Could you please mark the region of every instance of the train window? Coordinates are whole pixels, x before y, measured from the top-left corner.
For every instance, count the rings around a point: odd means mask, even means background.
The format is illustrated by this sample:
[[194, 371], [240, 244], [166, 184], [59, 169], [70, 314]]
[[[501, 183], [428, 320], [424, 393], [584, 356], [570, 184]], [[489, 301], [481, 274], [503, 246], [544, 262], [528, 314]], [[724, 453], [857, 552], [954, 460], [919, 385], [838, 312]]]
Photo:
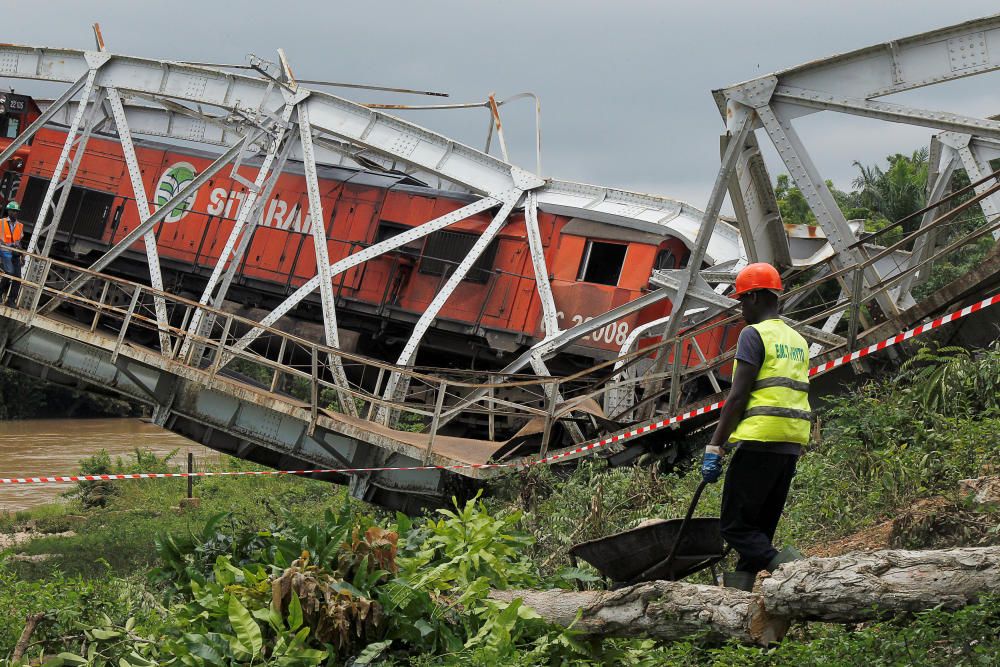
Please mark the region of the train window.
[[676, 268], [676, 256], [668, 249], [663, 249], [657, 255], [655, 265], [655, 270], [671, 270]]
[[624, 244], [611, 243], [588, 240], [584, 252], [577, 278], [580, 281], [616, 286], [619, 280], [623, 266], [628, 246]]
[[[419, 269], [421, 274], [436, 275], [450, 274], [468, 254], [478, 238], [476, 234], [446, 231], [439, 231], [429, 235]], [[497, 251], [497, 241], [492, 241], [466, 274], [465, 280], [478, 283], [486, 283], [489, 279]]]
[[[405, 225], [384, 221], [380, 221], [377, 228], [374, 243], [379, 243], [394, 237], [403, 232], [413, 229]], [[418, 257], [421, 253], [424, 241], [422, 238], [410, 242], [397, 249], [396, 252], [414, 257]]]
[[19, 122], [19, 117], [9, 117], [5, 136], [8, 138], [15, 138], [18, 136]]

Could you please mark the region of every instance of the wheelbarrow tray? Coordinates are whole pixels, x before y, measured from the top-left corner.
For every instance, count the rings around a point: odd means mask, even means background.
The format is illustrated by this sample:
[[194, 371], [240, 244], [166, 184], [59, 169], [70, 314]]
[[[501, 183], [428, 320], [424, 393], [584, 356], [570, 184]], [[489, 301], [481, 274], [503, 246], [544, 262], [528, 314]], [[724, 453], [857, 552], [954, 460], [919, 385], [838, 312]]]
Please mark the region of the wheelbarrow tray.
[[650, 521], [630, 530], [575, 545], [569, 551], [571, 558], [584, 560], [613, 582], [624, 583], [653, 580], [678, 580], [712, 565], [722, 559], [725, 552], [718, 518], [691, 518], [679, 544], [673, 563], [666, 563], [682, 523], [682, 519]]

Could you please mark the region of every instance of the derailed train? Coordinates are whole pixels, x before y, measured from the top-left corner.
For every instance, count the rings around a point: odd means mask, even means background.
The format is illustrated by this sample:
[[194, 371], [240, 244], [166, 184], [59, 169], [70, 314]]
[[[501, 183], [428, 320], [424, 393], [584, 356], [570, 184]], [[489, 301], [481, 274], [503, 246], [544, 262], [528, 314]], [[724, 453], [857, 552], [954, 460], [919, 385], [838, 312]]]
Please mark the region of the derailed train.
[[[522, 213], [515, 213], [443, 308], [421, 346], [420, 364], [490, 367], [543, 337], [539, 304]], [[689, 250], [683, 240], [663, 231], [539, 212], [539, 224], [560, 324], [565, 329], [637, 298], [648, 290], [651, 270], [685, 267]], [[333, 278], [344, 348], [388, 359], [409, 334], [413, 324], [488, 223], [492, 213], [484, 212], [363, 264]], [[404, 174], [322, 166], [318, 169], [331, 262], [472, 202], [471, 196], [434, 189]], [[305, 180], [300, 165], [288, 163], [264, 209], [227, 298], [245, 306], [270, 309], [316, 273]], [[140, 223], [121, 148], [114, 137], [94, 136], [83, 158], [57, 232], [55, 256], [81, 263], [108, 248]], [[202, 186], [155, 228], [165, 285], [176, 294], [199, 295], [231, 231], [248, 187], [225, 170]], [[216, 156], [199, 150], [150, 142], [138, 142], [137, 155], [151, 205], [162, 204]], [[18, 176], [5, 194], [20, 201], [26, 227], [33, 224], [65, 139], [65, 130], [51, 126], [40, 130], [19, 160]], [[670, 301], [662, 301], [615, 321], [581, 340], [568, 351], [577, 367], [616, 356], [632, 329], [670, 313]], [[112, 267], [120, 275], [149, 279], [141, 240]], [[732, 345], [738, 331], [722, 329], [698, 341], [704, 354], [712, 356]], [[292, 313], [293, 317], [321, 320], [317, 294]], [[257, 169], [249, 163], [238, 170], [243, 179], [252, 181]]]

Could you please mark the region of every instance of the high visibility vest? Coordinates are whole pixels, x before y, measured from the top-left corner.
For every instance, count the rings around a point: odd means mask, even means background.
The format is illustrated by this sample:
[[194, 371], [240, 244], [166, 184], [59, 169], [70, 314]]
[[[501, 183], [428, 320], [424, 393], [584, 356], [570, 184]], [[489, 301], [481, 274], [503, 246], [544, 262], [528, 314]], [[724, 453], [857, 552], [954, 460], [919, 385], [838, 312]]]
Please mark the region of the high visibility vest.
[[19, 222], [11, 222], [9, 218], [4, 218], [0, 220], [0, 233], [2, 233], [2, 244], [10, 246], [20, 243], [23, 233], [23, 225]]
[[808, 397], [809, 381], [808, 345], [803, 337], [778, 318], [751, 325], [759, 333], [764, 345], [764, 361], [759, 371], [741, 422], [729, 438], [729, 442], [748, 441], [807, 443], [810, 435], [811, 415]]

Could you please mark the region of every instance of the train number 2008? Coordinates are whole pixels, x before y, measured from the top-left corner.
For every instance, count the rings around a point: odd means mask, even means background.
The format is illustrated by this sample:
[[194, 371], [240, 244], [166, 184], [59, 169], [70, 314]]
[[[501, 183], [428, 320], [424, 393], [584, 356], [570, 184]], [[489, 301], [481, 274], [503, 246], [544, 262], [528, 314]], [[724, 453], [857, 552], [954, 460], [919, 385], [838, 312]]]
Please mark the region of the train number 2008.
[[[614, 321], [602, 328], [597, 330], [582, 339], [585, 340], [589, 339], [600, 343], [615, 344], [619, 346], [623, 345], [627, 339], [629, 331], [629, 324], [625, 321]], [[585, 317], [575, 313], [571, 318], [571, 326], [576, 326], [592, 320], [591, 316]], [[558, 311], [557, 316], [561, 323], [565, 318], [565, 314], [561, 311]]]

